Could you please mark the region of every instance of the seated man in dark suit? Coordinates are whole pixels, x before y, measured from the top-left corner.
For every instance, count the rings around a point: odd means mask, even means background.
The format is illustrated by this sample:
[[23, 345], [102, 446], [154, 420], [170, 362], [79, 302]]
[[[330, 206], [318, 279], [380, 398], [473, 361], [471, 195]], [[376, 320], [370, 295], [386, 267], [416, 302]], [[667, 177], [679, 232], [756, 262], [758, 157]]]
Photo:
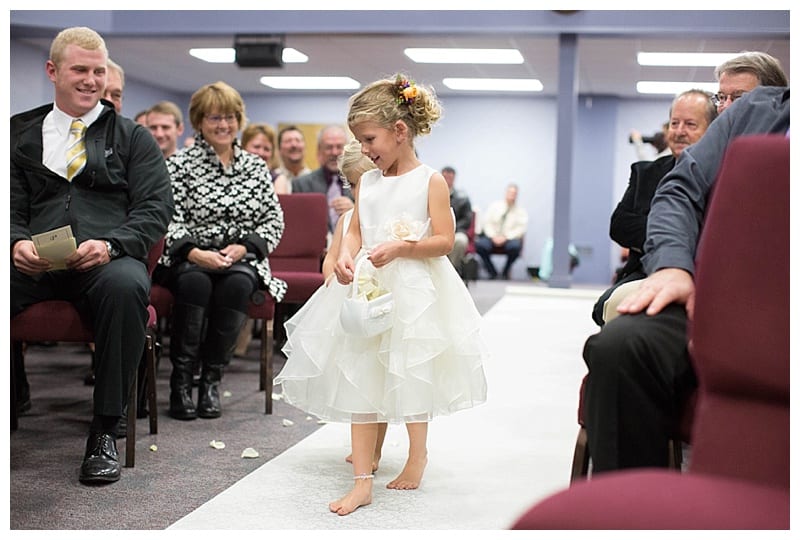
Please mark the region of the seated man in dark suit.
[[[647, 277], [640, 281], [637, 288], [620, 302], [616, 310], [619, 315], [586, 340], [583, 356], [589, 370], [585, 396], [587, 437], [594, 473], [634, 467], [666, 467], [668, 462], [666, 448], [670, 432], [681, 411], [680, 406], [698, 385], [687, 349], [687, 325], [694, 307], [694, 260], [709, 198], [727, 145], [737, 136], [761, 133], [788, 134], [790, 114], [789, 89], [783, 86], [789, 82], [778, 62], [765, 53], [749, 52], [728, 61], [716, 70], [721, 92], [716, 97], [719, 115], [699, 141], [682, 152], [674, 167], [660, 182], [649, 210], [642, 266]], [[736, 89], [729, 83], [745, 77], [755, 86]], [[732, 103], [723, 113], [720, 104]]]
[[[165, 234], [173, 209], [172, 187], [162, 153], [147, 128], [117, 114], [110, 102], [99, 101], [106, 84], [108, 53], [103, 38], [87, 27], [64, 29], [53, 41], [46, 71], [55, 88], [55, 102], [12, 116], [10, 124], [11, 244], [13, 265], [10, 270], [12, 317], [36, 302], [53, 299], [70, 300], [92, 320], [96, 347], [96, 362], [93, 417], [78, 480], [90, 484], [114, 482], [121, 476], [116, 444], [116, 433], [144, 348], [150, 280], [146, 265], [149, 249]], [[78, 248], [65, 259], [66, 270], [54, 270], [52, 262], [39, 256], [31, 237], [36, 234], [70, 225]]]
[[670, 108], [667, 135], [667, 143], [671, 151], [671, 155], [661, 157], [653, 161], [642, 161], [632, 164], [628, 188], [613, 213], [610, 222], [610, 238], [623, 247], [629, 249], [629, 256], [614, 285], [601, 295], [594, 307], [592, 316], [594, 321], [601, 327], [604, 323], [602, 316], [604, 303], [618, 286], [626, 282], [646, 278], [641, 263], [646, 231], [647, 221], [652, 199], [661, 180], [673, 167], [676, 160], [685, 148], [697, 142], [718, 114], [710, 92], [694, 89], [681, 93], [674, 99]]
[[331, 125], [322, 129], [318, 137], [317, 157], [320, 164], [319, 168], [305, 175], [296, 178], [292, 183], [292, 189], [294, 193], [315, 192], [326, 194], [329, 204], [329, 230], [332, 234], [340, 215], [354, 207], [353, 196], [349, 188], [345, 187], [338, 168], [338, 158], [343, 152], [347, 137], [346, 133], [341, 126]]

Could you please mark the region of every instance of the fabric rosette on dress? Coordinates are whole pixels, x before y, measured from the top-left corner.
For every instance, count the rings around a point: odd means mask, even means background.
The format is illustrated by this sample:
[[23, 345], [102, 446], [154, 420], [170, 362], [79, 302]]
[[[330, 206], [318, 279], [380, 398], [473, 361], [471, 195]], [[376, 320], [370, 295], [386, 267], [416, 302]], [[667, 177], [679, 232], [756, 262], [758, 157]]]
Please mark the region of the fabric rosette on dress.
[[384, 225], [389, 239], [396, 240], [410, 241], [417, 242], [426, 236], [430, 225], [430, 218], [424, 221], [420, 220], [416, 220], [406, 213], [402, 213], [399, 217], [390, 220]]

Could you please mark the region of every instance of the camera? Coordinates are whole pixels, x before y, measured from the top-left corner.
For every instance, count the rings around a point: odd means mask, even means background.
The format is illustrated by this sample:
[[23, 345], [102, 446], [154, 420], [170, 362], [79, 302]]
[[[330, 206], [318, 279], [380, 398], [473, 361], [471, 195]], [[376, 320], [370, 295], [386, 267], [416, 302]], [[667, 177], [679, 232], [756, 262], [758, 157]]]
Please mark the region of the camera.
[[[654, 135], [652, 136], [642, 136], [642, 142], [646, 144], [653, 144], [655, 145], [659, 140], [664, 138]], [[634, 142], [633, 137], [629, 135], [629, 143], [633, 144]]]

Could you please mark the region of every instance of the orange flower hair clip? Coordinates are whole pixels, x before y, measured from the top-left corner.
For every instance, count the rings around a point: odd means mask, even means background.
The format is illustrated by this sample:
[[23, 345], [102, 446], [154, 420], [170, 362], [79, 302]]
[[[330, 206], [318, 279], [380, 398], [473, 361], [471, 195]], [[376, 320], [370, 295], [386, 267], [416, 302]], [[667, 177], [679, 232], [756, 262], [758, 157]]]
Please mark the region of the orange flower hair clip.
[[410, 81], [399, 76], [396, 81], [397, 95], [397, 105], [405, 104], [408, 105], [412, 104], [418, 95], [418, 90], [414, 81]]

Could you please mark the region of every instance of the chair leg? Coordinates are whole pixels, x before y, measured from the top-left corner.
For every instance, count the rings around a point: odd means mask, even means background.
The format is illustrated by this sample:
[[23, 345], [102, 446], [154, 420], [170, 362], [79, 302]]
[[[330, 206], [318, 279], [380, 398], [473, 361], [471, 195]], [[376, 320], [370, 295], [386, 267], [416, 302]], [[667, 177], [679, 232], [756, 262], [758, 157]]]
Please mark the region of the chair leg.
[[147, 333], [145, 347], [145, 357], [147, 385], [146, 389], [148, 402], [150, 435], [158, 433], [156, 384], [156, 342], [155, 337], [151, 331]]
[[127, 416], [126, 444], [125, 467], [134, 467], [135, 463], [135, 446], [138, 393], [138, 368], [134, 373], [134, 379], [128, 395]]
[[576, 480], [585, 479], [588, 475], [588, 469], [590, 456], [589, 454], [587, 433], [585, 428], [581, 427], [578, 434], [575, 447], [572, 467], [570, 483], [574, 483]]
[[273, 367], [273, 328], [272, 321], [268, 320], [262, 320], [261, 341], [260, 368], [260, 390], [265, 390], [265, 414], [272, 414]]
[[267, 320], [260, 320], [260, 352], [259, 357], [260, 361], [259, 382], [259, 391], [264, 391], [266, 387], [267, 371], [268, 346], [267, 341]]
[[15, 343], [11, 342], [11, 353], [10, 358], [12, 359], [11, 363], [10, 378], [10, 400], [11, 398], [10, 407], [10, 427], [11, 431], [16, 431], [18, 428], [18, 416], [17, 403], [15, 369], [14, 361], [13, 359], [15, 354], [14, 349]]
[[669, 455], [669, 460], [668, 464], [669, 468], [678, 470], [679, 472], [682, 468], [683, 455], [682, 448], [682, 442], [678, 439], [670, 439], [668, 443]]

